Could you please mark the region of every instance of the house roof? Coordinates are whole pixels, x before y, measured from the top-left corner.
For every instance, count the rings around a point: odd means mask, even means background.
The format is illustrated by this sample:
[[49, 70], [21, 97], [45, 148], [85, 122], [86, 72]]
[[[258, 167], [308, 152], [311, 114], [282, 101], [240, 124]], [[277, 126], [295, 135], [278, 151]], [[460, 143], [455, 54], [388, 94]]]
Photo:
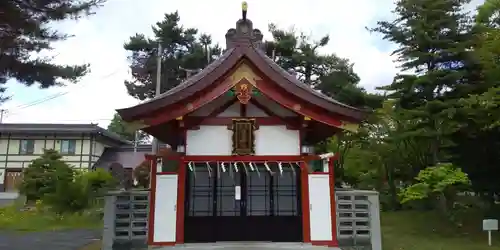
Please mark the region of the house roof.
[[[129, 108], [121, 109], [117, 110], [123, 119], [127, 121], [131, 121], [135, 120], [142, 115], [150, 113], [172, 104], [177, 103], [215, 84], [239, 62], [243, 59], [250, 61], [254, 66], [272, 81], [291, 94], [297, 97], [322, 108], [330, 112], [336, 113], [357, 120], [363, 120], [367, 116], [367, 112], [342, 103], [315, 90], [302, 82], [282, 68], [266, 55], [262, 49], [262, 35], [260, 31], [252, 28], [252, 23], [249, 19], [243, 20], [241, 19], [237, 22], [236, 29], [230, 29], [226, 35], [228, 49], [217, 59], [197, 74], [189, 78], [179, 85], [151, 100]], [[242, 30], [251, 30], [250, 34]]]
[[131, 144], [131, 142], [122, 138], [117, 134], [100, 127], [96, 124], [59, 124], [25, 123], [2, 123], [0, 126], [0, 133], [14, 133], [45, 134], [49, 133], [66, 134], [78, 134], [87, 133], [95, 135], [99, 135], [111, 140], [119, 144]]
[[[145, 154], [151, 153], [152, 148], [152, 144], [145, 144], [141, 145], [138, 145], [134, 150], [134, 146], [126, 145], [120, 147], [110, 148], [106, 148], [101, 156], [98, 161], [94, 164], [93, 168], [101, 168], [108, 169], [110, 165], [114, 163], [118, 163], [122, 165], [125, 169], [134, 168], [140, 165], [145, 159]], [[166, 145], [160, 145], [160, 149], [166, 147]]]

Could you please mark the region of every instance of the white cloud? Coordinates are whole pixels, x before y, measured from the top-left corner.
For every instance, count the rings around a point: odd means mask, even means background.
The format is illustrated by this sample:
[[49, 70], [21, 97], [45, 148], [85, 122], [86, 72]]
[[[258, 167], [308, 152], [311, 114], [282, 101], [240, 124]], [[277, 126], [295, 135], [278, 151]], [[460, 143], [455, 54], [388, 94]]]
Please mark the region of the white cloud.
[[[22, 122], [83, 123], [98, 122], [104, 127], [110, 122], [105, 120], [111, 118], [115, 109], [133, 105], [139, 102], [127, 95], [123, 81], [129, 77], [126, 58], [128, 54], [123, 49], [123, 44], [128, 38], [136, 33], [151, 35], [151, 25], [162, 19], [164, 14], [178, 10], [180, 14], [182, 24], [187, 27], [196, 27], [201, 31], [211, 34], [216, 41], [224, 45], [224, 35], [228, 28], [232, 28], [241, 14], [239, 1], [226, 0], [206, 1], [193, 0], [173, 1], [151, 0], [111, 0], [102, 8], [97, 10], [97, 14], [81, 20], [62, 23], [57, 26], [76, 36], [66, 41], [57, 44], [54, 53], [58, 63], [72, 64], [91, 63], [92, 73], [85, 77], [78, 85], [46, 91], [43, 95], [30, 100], [35, 100], [51, 94], [63, 91], [70, 91], [65, 95], [44, 103], [16, 111], [15, 107], [24, 104], [27, 100], [15, 97], [4, 106], [12, 109], [12, 115], [6, 117], [5, 122]], [[308, 0], [274, 1], [252, 0], [249, 3], [248, 17], [254, 22], [254, 27], [266, 32], [268, 23], [272, 22], [284, 28], [293, 26], [297, 29], [309, 33], [315, 38], [329, 33], [332, 42], [324, 52], [335, 52], [340, 56], [349, 58], [355, 65], [355, 70], [361, 77], [363, 86], [369, 90], [390, 82], [396, 71], [395, 66], [389, 53], [379, 50], [374, 44], [379, 37], [371, 35], [364, 27], [373, 25], [376, 20], [390, 15], [392, 0], [347, 0], [343, 1], [321, 0]], [[265, 32], [265, 38], [270, 36]]]

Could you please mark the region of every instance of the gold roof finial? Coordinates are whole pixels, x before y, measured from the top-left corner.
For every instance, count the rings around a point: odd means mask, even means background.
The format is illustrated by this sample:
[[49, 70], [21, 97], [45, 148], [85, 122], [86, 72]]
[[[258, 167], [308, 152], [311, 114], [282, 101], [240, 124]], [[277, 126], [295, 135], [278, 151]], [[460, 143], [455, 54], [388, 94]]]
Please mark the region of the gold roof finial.
[[242, 4], [242, 19], [245, 20], [246, 20], [247, 12], [248, 5], [246, 1], [243, 1]]

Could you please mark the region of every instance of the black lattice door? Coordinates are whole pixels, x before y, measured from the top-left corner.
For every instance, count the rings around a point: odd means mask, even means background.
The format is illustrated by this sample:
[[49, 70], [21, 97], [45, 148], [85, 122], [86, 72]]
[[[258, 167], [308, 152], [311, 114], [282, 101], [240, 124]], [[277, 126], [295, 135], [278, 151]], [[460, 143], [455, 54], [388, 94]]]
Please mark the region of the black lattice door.
[[217, 168], [217, 163], [210, 164], [210, 171], [205, 162], [192, 165], [194, 171], [188, 171], [186, 183], [185, 242], [245, 241], [285, 241], [289, 242], [302, 240], [302, 227], [300, 199], [300, 173], [297, 167], [284, 166], [281, 174], [276, 164], [268, 164], [269, 169], [262, 164], [248, 165], [243, 166], [240, 162], [237, 167], [225, 165], [225, 172]]

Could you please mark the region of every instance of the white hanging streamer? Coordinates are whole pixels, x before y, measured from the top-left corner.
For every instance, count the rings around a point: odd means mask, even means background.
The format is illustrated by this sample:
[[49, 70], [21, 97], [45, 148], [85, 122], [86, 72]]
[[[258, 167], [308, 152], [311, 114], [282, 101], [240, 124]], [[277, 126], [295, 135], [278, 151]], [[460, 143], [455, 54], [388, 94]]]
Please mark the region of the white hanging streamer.
[[280, 173], [281, 176], [283, 173], [283, 167], [282, 162], [278, 162], [278, 166]]
[[296, 174], [295, 169], [292, 163], [289, 163], [290, 167], [292, 171], [293, 176], [297, 175]]
[[211, 175], [212, 169], [209, 163], [210, 162], [206, 162], [208, 174], [210, 179], [212, 176]]
[[246, 166], [244, 162], [241, 162], [241, 164], [242, 164], [246, 175], [248, 175], [248, 171]]
[[193, 174], [193, 177], [196, 178], [196, 174], [195, 170], [193, 166], [193, 162], [189, 162], [188, 165], [188, 166], [191, 172], [192, 170]]
[[223, 162], [221, 162], [221, 168], [224, 173], [226, 172], [225, 163]]
[[255, 170], [257, 173], [257, 175], [260, 179], [260, 173], [258, 167], [255, 163], [250, 163], [254, 165], [255, 165]]
[[270, 168], [267, 162], [264, 162], [264, 163], [266, 170], [270, 172], [271, 174], [271, 175], [275, 173], [270, 169]]
[[235, 171], [237, 174], [239, 172], [237, 164], [237, 162], [235, 162], [233, 163]]
[[249, 162], [250, 170], [253, 171], [254, 171], [254, 166], [253, 168], [252, 162]]

